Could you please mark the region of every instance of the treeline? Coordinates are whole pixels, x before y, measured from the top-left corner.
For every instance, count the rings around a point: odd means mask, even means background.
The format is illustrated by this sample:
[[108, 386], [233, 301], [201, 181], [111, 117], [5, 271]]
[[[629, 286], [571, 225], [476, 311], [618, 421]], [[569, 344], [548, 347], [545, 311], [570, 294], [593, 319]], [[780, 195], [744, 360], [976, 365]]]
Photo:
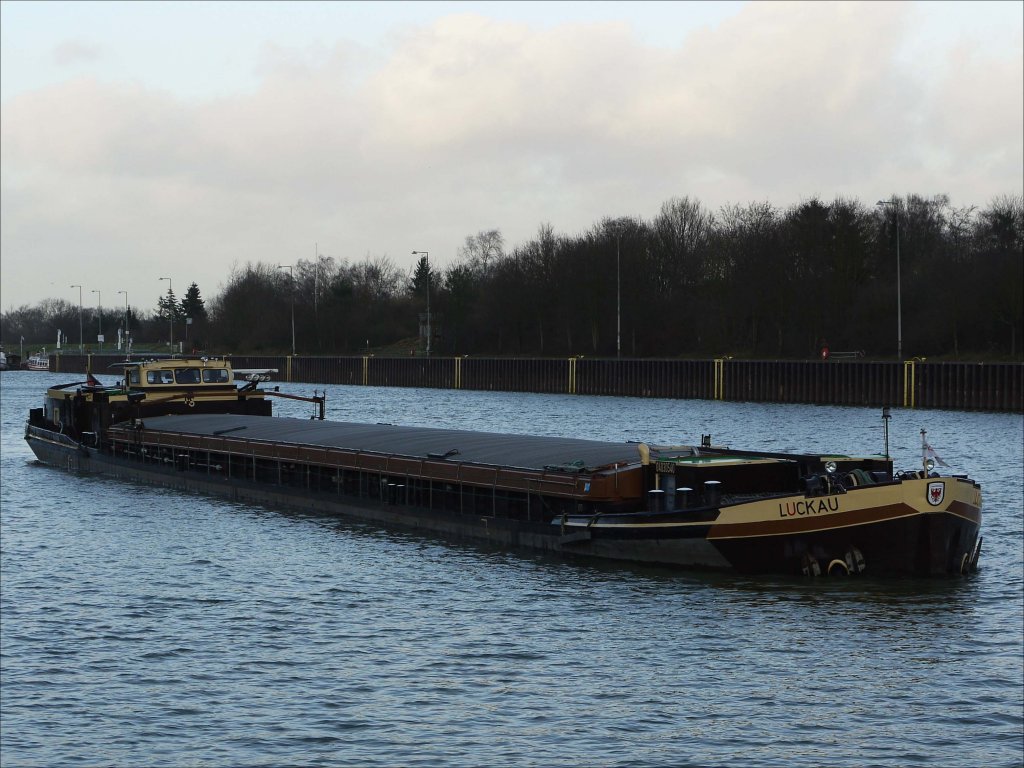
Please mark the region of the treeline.
[[[822, 347], [880, 358], [896, 356], [900, 308], [904, 356], [1019, 358], [1024, 314], [1024, 198], [1000, 197], [983, 209], [951, 207], [947, 198], [911, 196], [875, 206], [848, 199], [806, 201], [783, 210], [766, 203], [727, 206], [713, 213], [691, 197], [668, 200], [654, 218], [605, 218], [581, 234], [560, 234], [545, 223], [531, 240], [507, 249], [498, 229], [469, 236], [454, 262], [440, 269], [425, 256], [407, 273], [389, 259], [299, 261], [291, 271], [255, 262], [232, 272], [222, 293], [210, 301], [201, 341], [212, 350], [223, 352], [288, 352], [294, 341], [298, 354], [355, 354], [405, 344], [424, 351], [428, 292], [433, 354], [457, 355], [724, 356], [804, 358], [818, 355]], [[4, 339], [12, 339], [12, 313], [3, 315]]]
[[199, 287], [193, 282], [179, 302], [171, 286], [157, 301], [157, 307], [152, 311], [143, 311], [131, 306], [84, 307], [63, 299], [47, 299], [34, 306], [26, 305], [0, 314], [0, 332], [7, 351], [16, 351], [24, 343], [30, 345], [32, 353], [41, 345], [52, 351], [60, 334], [65, 348], [77, 350], [80, 344], [95, 351], [99, 335], [105, 336], [104, 350], [116, 348], [119, 336], [126, 340], [129, 334], [134, 343], [154, 348], [169, 347], [174, 332], [174, 342], [188, 340], [190, 350], [193, 342], [202, 343], [202, 337], [208, 329], [208, 314]]

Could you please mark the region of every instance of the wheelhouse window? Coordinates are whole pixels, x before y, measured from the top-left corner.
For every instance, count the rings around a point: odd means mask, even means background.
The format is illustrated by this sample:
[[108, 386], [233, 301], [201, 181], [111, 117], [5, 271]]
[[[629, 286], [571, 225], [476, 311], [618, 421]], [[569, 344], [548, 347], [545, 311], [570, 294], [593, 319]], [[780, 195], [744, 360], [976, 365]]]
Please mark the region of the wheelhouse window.
[[214, 369], [211, 368], [202, 370], [202, 378], [204, 383], [229, 383], [229, 375], [227, 369]]
[[169, 370], [156, 370], [154, 371], [147, 371], [147, 383], [152, 384], [174, 384], [173, 373]]
[[200, 382], [200, 369], [196, 368], [182, 368], [175, 371], [175, 378], [178, 384], [195, 384]]
[[136, 385], [140, 383], [140, 374], [138, 368], [132, 368], [129, 373], [129, 384]]

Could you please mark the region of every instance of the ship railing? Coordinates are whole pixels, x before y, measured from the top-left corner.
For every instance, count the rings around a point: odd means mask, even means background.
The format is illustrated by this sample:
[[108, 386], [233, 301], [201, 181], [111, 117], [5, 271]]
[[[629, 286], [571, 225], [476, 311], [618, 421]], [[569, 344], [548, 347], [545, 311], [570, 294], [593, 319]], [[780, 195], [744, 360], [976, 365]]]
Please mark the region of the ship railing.
[[35, 426], [30, 424], [27, 428], [27, 433], [38, 438], [61, 444], [68, 447], [77, 448], [81, 446], [81, 443], [75, 440], [66, 434], [43, 427]]

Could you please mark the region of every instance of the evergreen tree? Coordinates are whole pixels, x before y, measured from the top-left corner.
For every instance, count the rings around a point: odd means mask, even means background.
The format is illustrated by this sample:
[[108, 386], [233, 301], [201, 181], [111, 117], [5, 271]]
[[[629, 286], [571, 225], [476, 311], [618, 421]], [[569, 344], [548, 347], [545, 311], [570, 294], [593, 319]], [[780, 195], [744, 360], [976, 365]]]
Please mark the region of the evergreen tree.
[[435, 276], [431, 268], [427, 256], [421, 256], [413, 269], [412, 274], [407, 289], [410, 295], [414, 297], [420, 297], [425, 300], [427, 294], [428, 284], [432, 293], [436, 290], [435, 281]]
[[204, 299], [203, 301], [197, 284], [194, 281], [188, 288], [184, 297], [181, 301], [179, 309], [180, 316], [187, 317], [191, 317], [196, 323], [205, 320], [207, 316]]
[[169, 287], [166, 295], [159, 298], [158, 301], [157, 313], [160, 318], [169, 320], [171, 319], [176, 320], [180, 318], [180, 308], [177, 300], [172, 288]]

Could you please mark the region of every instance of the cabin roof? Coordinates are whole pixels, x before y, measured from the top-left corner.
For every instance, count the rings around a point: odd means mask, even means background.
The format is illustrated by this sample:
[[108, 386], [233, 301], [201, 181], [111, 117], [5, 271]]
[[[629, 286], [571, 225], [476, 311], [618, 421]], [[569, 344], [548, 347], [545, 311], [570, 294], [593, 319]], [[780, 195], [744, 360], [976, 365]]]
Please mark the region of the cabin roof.
[[220, 436], [306, 446], [326, 447], [386, 454], [439, 459], [452, 450], [457, 451], [446, 458], [450, 461], [533, 469], [586, 467], [592, 468], [639, 463], [638, 444], [606, 442], [571, 438], [520, 435], [431, 428], [310, 420], [295, 418], [221, 414], [189, 414], [145, 418], [145, 429], [205, 436]]
[[109, 367], [123, 368], [129, 367], [200, 367], [231, 368], [230, 362], [222, 358], [146, 358], [148, 359], [129, 360], [112, 363]]

